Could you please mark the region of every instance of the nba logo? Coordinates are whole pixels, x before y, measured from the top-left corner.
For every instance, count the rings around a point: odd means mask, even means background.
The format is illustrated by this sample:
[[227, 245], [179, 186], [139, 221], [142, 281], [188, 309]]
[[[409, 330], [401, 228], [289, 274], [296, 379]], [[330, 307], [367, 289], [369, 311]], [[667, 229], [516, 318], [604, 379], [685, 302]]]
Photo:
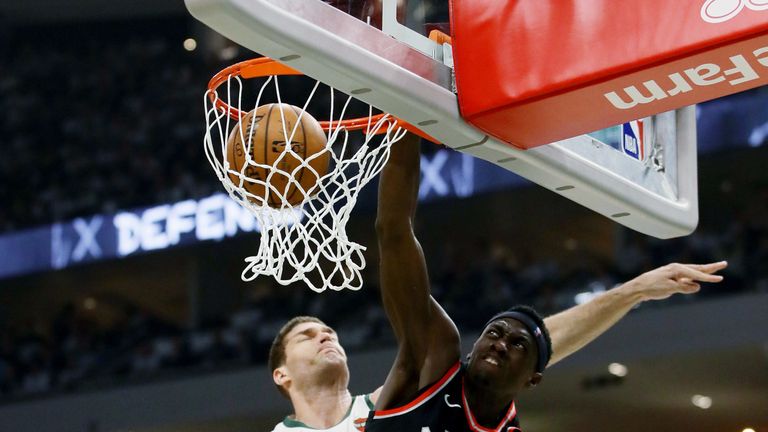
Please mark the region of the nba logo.
[[644, 160], [644, 150], [643, 127], [643, 120], [636, 120], [623, 124], [622, 143], [622, 149], [625, 154], [635, 159], [640, 161]]

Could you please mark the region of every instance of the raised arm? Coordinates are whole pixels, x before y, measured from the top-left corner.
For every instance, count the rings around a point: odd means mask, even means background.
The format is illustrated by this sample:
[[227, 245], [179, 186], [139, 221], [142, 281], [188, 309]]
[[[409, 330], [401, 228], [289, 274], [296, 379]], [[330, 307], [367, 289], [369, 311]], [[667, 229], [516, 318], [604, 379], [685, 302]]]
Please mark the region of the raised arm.
[[632, 280], [606, 292], [586, 303], [574, 307], [545, 319], [545, 324], [550, 333], [553, 350], [550, 366], [582, 348], [610, 328], [623, 317], [636, 305], [644, 301], [665, 299], [676, 293], [690, 294], [698, 291], [700, 287], [698, 282], [721, 282], [722, 276], [712, 274], [725, 268], [728, 264], [724, 261], [705, 265], [683, 264], [670, 264], [645, 273]]
[[376, 404], [377, 409], [391, 408], [411, 399], [420, 388], [437, 380], [460, 358], [460, 346], [458, 332], [454, 324], [431, 295], [426, 265], [422, 249], [414, 234], [413, 221], [417, 205], [420, 174], [419, 138], [410, 134], [392, 146], [390, 158], [380, 177], [377, 220], [376, 224], [380, 257], [380, 274], [382, 302], [398, 342], [398, 354]]

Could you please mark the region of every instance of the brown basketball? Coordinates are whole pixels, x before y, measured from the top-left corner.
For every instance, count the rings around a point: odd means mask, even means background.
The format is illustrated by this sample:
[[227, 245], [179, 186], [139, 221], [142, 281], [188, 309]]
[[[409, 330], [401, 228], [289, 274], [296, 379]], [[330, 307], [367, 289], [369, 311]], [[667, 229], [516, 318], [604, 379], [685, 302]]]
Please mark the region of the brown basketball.
[[[284, 130], [290, 136], [302, 110], [290, 104], [275, 104], [263, 105], [248, 113], [234, 129], [229, 138], [226, 149], [226, 156], [230, 169], [260, 182], [243, 181], [243, 187], [257, 198], [249, 197], [250, 201], [260, 205], [266, 204], [274, 208], [280, 208], [282, 203], [281, 195], [293, 206], [302, 203], [307, 197], [303, 191], [310, 197], [318, 192], [314, 189], [320, 177], [327, 173], [330, 155], [325, 149], [326, 137], [319, 123], [306, 112], [301, 117], [301, 124], [297, 127], [290, 144], [292, 149], [298, 156], [288, 153], [280, 157], [286, 150], [286, 137]], [[277, 168], [287, 174], [277, 171], [269, 178], [270, 190], [266, 193], [264, 184], [271, 168], [257, 166], [250, 162], [242, 171], [243, 165], [247, 163], [246, 154], [249, 144], [252, 162]], [[319, 152], [323, 153], [305, 163], [316, 171], [317, 175], [305, 166], [298, 169], [303, 162]], [[230, 180], [236, 185], [240, 185], [240, 176], [229, 172]], [[301, 188], [290, 182], [290, 175], [300, 184]]]

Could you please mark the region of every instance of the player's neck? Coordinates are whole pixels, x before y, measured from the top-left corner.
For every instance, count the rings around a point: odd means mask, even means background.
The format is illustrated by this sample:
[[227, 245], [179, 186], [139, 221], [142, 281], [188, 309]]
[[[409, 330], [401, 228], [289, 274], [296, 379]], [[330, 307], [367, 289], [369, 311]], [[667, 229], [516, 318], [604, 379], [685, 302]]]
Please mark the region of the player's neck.
[[472, 385], [471, 381], [467, 380], [465, 384], [464, 392], [467, 400], [468, 406], [476, 420], [483, 426], [489, 428], [495, 428], [506, 414], [511, 403], [515, 400], [516, 395], [512, 393], [502, 393], [494, 392], [486, 387], [477, 387]]
[[343, 388], [336, 386], [325, 386], [323, 387], [312, 387], [291, 395], [291, 399], [294, 409], [295, 419], [310, 427], [318, 429], [324, 429], [329, 428], [341, 422], [348, 412], [352, 402], [352, 397], [345, 385]]

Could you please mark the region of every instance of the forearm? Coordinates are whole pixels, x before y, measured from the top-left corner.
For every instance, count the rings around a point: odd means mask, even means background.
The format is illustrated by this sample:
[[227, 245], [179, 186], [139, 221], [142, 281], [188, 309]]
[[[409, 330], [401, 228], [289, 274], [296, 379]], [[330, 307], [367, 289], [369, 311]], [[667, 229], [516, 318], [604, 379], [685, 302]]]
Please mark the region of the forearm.
[[419, 137], [409, 133], [398, 142], [392, 145], [389, 159], [380, 176], [376, 227], [380, 237], [384, 235], [403, 235], [395, 230], [405, 228], [410, 232], [412, 228], [412, 222], [418, 202], [418, 192], [420, 180], [420, 166]]
[[378, 209], [376, 224], [380, 259], [380, 286], [383, 305], [398, 342], [398, 355], [377, 405], [388, 406], [395, 401], [407, 400], [423, 385], [427, 385], [440, 377], [460, 357], [460, 347], [457, 329], [448, 316], [431, 296], [426, 263], [423, 252], [413, 230], [413, 220], [417, 204], [420, 175], [419, 138], [410, 134], [392, 146], [390, 158], [380, 177]]
[[429, 283], [425, 260], [420, 246], [412, 233], [410, 237], [382, 239], [379, 233], [380, 275], [380, 280], [382, 303], [395, 335], [399, 343], [413, 343], [418, 346], [424, 344], [415, 328], [424, 328], [430, 320], [430, 294]]
[[397, 338], [401, 342], [411, 333], [405, 330], [414, 327], [414, 321], [428, 319], [429, 287], [426, 266], [422, 250], [413, 232], [413, 217], [415, 213], [420, 175], [419, 138], [409, 134], [392, 146], [390, 157], [380, 176], [377, 219], [376, 224], [380, 257], [380, 276], [382, 301]]
[[579, 350], [605, 332], [629, 312], [632, 308], [643, 300], [639, 291], [635, 285], [633, 280], [606, 292], [586, 303], [574, 307], [549, 317], [544, 320], [552, 341], [553, 353], [549, 364], [550, 366]]
[[553, 349], [551, 365], [585, 346], [612, 326], [637, 304], [647, 300], [663, 300], [675, 294], [692, 294], [698, 292], [700, 288], [699, 282], [715, 283], [722, 281], [722, 276], [713, 274], [727, 267], [727, 261], [705, 264], [686, 264], [672, 263], [645, 273], [615, 289], [609, 291], [587, 303], [572, 308], [546, 319], [545, 322], [550, 332]]

